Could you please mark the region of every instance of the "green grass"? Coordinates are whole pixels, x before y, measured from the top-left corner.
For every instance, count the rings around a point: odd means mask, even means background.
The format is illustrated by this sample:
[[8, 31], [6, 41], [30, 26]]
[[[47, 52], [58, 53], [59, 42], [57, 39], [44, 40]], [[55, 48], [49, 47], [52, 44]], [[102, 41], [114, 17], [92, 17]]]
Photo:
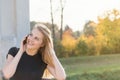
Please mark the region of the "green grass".
[[[116, 72], [119, 73], [120, 76], [120, 54], [116, 54], [114, 55], [110, 55], [94, 56], [88, 56], [76, 57], [68, 58], [60, 59], [61, 62], [65, 69], [67, 76], [67, 80], [88, 80], [90, 79], [84, 79], [85, 77], [85, 75], [88, 77], [92, 78], [92, 80], [97, 80], [101, 76], [105, 75], [109, 75], [110, 78], [115, 72], [116, 75]], [[118, 79], [115, 80], [119, 80], [120, 78]], [[94, 77], [96, 76], [97, 78]], [[76, 79], [73, 78], [78, 78]], [[82, 77], [83, 79], [81, 79]], [[105, 80], [107, 80], [106, 78]], [[80, 76], [80, 79], [79, 78]]]

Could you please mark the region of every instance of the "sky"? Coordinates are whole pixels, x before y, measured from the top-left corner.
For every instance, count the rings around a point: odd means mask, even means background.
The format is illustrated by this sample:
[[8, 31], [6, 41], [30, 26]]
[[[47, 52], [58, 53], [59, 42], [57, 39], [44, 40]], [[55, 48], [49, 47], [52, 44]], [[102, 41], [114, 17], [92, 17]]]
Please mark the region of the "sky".
[[[81, 31], [82, 30], [84, 25], [88, 20], [93, 20], [91, 21], [97, 22], [97, 16], [100, 16], [104, 14], [104, 12], [110, 10], [115, 9], [120, 10], [120, 0], [63, 0], [64, 2], [64, 12], [63, 10], [64, 16], [64, 20], [62, 21], [64, 21], [63, 25], [66, 26], [64, 25], [68, 25], [74, 30], [72, 31], [77, 31], [77, 30]], [[30, 0], [30, 21], [35, 21], [46, 22], [50, 22], [51, 24], [50, 8], [50, 0]], [[52, 0], [53, 2], [53, 9], [54, 19], [54, 23], [56, 23], [59, 27], [60, 25], [60, 3], [59, 1], [61, 0]]]

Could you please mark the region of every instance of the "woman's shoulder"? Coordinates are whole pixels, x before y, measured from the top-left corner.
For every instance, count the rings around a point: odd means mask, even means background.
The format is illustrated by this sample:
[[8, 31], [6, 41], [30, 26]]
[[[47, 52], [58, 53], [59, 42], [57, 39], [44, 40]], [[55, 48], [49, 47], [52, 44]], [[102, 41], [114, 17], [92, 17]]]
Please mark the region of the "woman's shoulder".
[[19, 50], [20, 49], [16, 47], [12, 47], [8, 50], [11, 52], [15, 52]]
[[11, 47], [8, 52], [8, 54], [12, 55], [14, 57], [17, 53], [19, 49], [20, 48], [15, 47]]

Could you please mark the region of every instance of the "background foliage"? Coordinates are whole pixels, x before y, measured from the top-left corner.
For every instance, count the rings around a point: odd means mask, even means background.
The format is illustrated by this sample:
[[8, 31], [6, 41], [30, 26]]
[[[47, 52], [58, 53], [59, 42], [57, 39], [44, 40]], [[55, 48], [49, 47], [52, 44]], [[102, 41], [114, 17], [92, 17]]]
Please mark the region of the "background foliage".
[[[53, 37], [54, 43], [55, 48], [57, 56], [60, 57], [67, 57], [76, 56], [80, 56], [97, 55], [95, 56], [106, 54], [116, 54], [120, 53], [120, 36], [119, 38], [120, 32], [120, 12], [118, 10], [114, 9], [113, 10], [107, 11], [101, 16], [98, 16], [98, 23], [96, 23], [93, 21], [89, 20], [89, 21], [85, 23], [83, 31], [73, 31], [68, 24], [67, 26], [66, 24], [65, 28], [62, 33], [62, 39], [60, 38], [61, 36], [61, 31], [58, 25], [54, 24], [49, 23], [39, 22], [45, 24], [51, 31], [52, 33], [53, 25], [54, 25], [54, 33], [55, 33]], [[31, 24], [31, 29], [38, 22], [32, 21]]]

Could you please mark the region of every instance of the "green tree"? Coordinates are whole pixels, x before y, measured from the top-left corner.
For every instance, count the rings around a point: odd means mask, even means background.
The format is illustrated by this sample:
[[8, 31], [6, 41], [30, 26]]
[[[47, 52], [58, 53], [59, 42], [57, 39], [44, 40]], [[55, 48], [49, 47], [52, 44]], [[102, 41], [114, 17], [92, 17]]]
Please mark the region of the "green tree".
[[96, 23], [92, 21], [87, 21], [89, 22], [85, 23], [83, 31], [84, 35], [88, 37], [91, 36], [95, 36], [95, 33]]
[[88, 47], [85, 41], [83, 40], [79, 40], [76, 45], [75, 50], [75, 54], [78, 55], [88, 55], [88, 51], [89, 51]]
[[96, 47], [99, 49], [97, 51], [102, 53], [103, 48], [101, 47], [106, 47], [106, 49], [110, 48], [112, 51], [110, 52], [119, 53], [120, 52], [119, 48], [120, 49], [119, 41], [120, 43], [120, 37], [119, 39], [120, 31], [120, 12], [117, 10], [110, 10], [112, 11], [108, 11], [102, 16], [104, 17], [98, 17], [99, 22], [97, 26], [96, 33], [97, 33], [96, 37], [95, 41], [96, 39], [96, 45], [97, 43]]
[[72, 33], [74, 34], [73, 35], [76, 39], [80, 37], [81, 33], [80, 31], [76, 31]]

